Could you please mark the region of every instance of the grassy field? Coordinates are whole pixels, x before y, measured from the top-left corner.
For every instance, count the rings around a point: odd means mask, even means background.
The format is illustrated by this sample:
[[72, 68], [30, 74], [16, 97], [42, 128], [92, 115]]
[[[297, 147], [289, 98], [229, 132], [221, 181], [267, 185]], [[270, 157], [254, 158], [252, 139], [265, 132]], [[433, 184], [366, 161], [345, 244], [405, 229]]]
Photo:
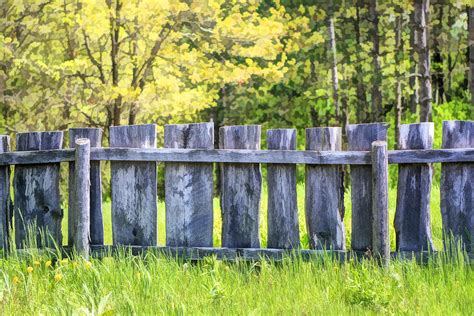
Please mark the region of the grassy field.
[[[0, 314], [82, 314], [86, 315], [117, 314], [185, 314], [320, 314], [362, 313], [427, 314], [471, 314], [474, 309], [474, 276], [472, 268], [461, 260], [447, 262], [442, 259], [433, 260], [424, 266], [411, 262], [394, 261], [388, 269], [382, 269], [372, 261], [337, 263], [328, 258], [307, 262], [297, 259], [280, 263], [267, 262], [249, 263], [244, 262], [226, 263], [210, 258], [198, 263], [182, 262], [149, 253], [140, 258], [125, 255], [86, 262], [77, 259], [53, 259], [45, 255], [32, 254], [28, 257], [13, 257], [1, 261], [0, 296]], [[434, 239], [437, 247], [441, 246], [441, 219], [439, 207], [439, 190], [434, 187], [432, 197], [432, 222]], [[307, 248], [304, 220], [304, 186], [299, 186], [300, 229], [303, 247]], [[159, 243], [164, 245], [164, 204], [159, 203]], [[262, 215], [261, 230], [263, 246], [266, 242], [266, 193], [262, 199]], [[104, 210], [106, 234], [106, 243], [111, 243], [110, 218], [110, 204], [106, 203]], [[217, 198], [215, 204], [215, 245], [220, 246], [220, 219]], [[347, 195], [345, 224], [350, 247], [350, 199]], [[395, 211], [396, 191], [390, 190], [391, 222]], [[392, 229], [391, 240], [394, 249], [394, 233]]]

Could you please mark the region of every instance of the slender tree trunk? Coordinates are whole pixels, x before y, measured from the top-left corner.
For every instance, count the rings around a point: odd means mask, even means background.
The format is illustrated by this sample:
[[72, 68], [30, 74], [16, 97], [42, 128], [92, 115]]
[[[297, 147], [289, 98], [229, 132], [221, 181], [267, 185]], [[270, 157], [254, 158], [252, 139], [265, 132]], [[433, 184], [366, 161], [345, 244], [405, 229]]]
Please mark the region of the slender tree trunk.
[[432, 117], [432, 90], [430, 74], [430, 58], [428, 42], [429, 0], [415, 0], [415, 25], [417, 33], [416, 51], [417, 51], [419, 63], [420, 89], [420, 122], [426, 122], [431, 121]]
[[433, 94], [434, 99], [436, 103], [442, 103], [444, 99], [444, 75], [442, 66], [443, 62], [439, 40], [443, 31], [443, 18], [444, 6], [440, 5], [438, 7], [438, 22], [434, 28], [433, 45], [433, 78], [435, 85], [435, 90], [436, 90]]
[[409, 108], [411, 113], [417, 113], [417, 107], [419, 99], [418, 93], [417, 80], [418, 82], [417, 74], [418, 74], [416, 57], [415, 57], [417, 37], [417, 31], [415, 25], [415, 12], [413, 11], [410, 15], [410, 72], [409, 83], [410, 87], [413, 91], [410, 97], [410, 104]]
[[[111, 13], [109, 18], [110, 24], [111, 52], [110, 50], [112, 82], [113, 87], [118, 87], [119, 80], [118, 61], [119, 42], [120, 32], [120, 27], [121, 12], [122, 4], [120, 0], [116, 0], [115, 6], [114, 8], [115, 12], [115, 16]], [[117, 126], [121, 124], [122, 98], [120, 95], [113, 100], [113, 125]], [[107, 0], [107, 4], [110, 10], [112, 7], [112, 0]]]
[[[396, 102], [395, 125], [395, 132], [396, 136], [395, 139], [399, 139], [399, 133], [401, 121], [403, 111], [403, 107], [402, 84], [402, 76], [400, 68], [401, 63], [403, 59], [403, 40], [402, 36], [403, 22], [403, 17], [402, 12], [398, 12], [398, 16], [396, 18], [396, 27], [395, 36], [396, 42], [395, 63], [397, 68], [396, 73], [396, 78], [397, 82], [396, 87]], [[395, 142], [395, 149], [399, 148], [397, 142]]]
[[339, 94], [338, 72], [337, 67], [337, 54], [335, 34], [333, 15], [333, 3], [334, 2], [330, 1], [330, 7], [327, 22], [328, 31], [329, 35], [329, 41], [331, 56], [332, 81], [333, 96], [333, 100], [335, 108], [336, 116], [336, 120], [340, 123], [340, 117]]
[[474, 109], [474, 7], [470, 7], [469, 9], [468, 7], [468, 18], [469, 40], [469, 88], [471, 95], [471, 115], [473, 111], [474, 113], [473, 107]]
[[378, 25], [379, 27], [379, 18], [377, 10], [377, 0], [371, 0], [369, 4], [369, 9], [370, 21], [372, 22], [371, 35], [372, 40], [373, 44], [372, 49], [373, 73], [372, 86], [372, 115], [374, 123], [383, 119], [382, 101], [381, 84], [382, 78], [380, 62], [379, 58], [380, 54], [380, 43]]
[[[356, 86], [356, 104], [357, 114], [356, 112], [357, 123], [366, 122], [367, 118], [366, 112], [367, 110], [366, 105], [367, 107], [366, 89], [364, 83], [364, 73], [362, 67], [362, 62], [358, 61], [355, 66], [356, 73], [354, 77]], [[360, 14], [360, 10], [363, 5], [363, 0], [358, 0], [356, 3], [356, 18], [354, 21], [355, 38], [357, 47], [357, 51], [360, 52], [363, 50], [361, 43], [360, 20], [361, 22]]]

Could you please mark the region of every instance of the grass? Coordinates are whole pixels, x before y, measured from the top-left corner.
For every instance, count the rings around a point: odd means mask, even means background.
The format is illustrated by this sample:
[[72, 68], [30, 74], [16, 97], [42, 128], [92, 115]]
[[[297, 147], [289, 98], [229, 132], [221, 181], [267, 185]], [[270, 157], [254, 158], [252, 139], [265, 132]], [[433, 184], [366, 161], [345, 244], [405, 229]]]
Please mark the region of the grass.
[[[432, 259], [426, 266], [410, 261], [393, 261], [387, 270], [370, 261], [338, 263], [327, 257], [308, 262], [297, 259], [275, 263], [264, 261], [253, 263], [244, 262], [226, 263], [210, 258], [198, 263], [185, 262], [149, 253], [142, 257], [132, 257], [124, 253], [113, 258], [93, 259], [89, 263], [78, 259], [64, 259], [33, 252], [27, 256], [16, 254], [0, 263], [0, 311], [1, 315], [24, 314], [82, 314], [87, 315], [134, 314], [321, 314], [363, 313], [368, 314], [384, 313], [397, 314], [471, 314], [474, 309], [474, 276], [472, 268], [462, 260]], [[441, 248], [441, 217], [439, 207], [439, 190], [434, 187], [432, 197], [432, 223], [435, 245]], [[298, 186], [302, 247], [307, 248], [304, 220], [304, 186]], [[164, 244], [165, 237], [164, 218], [164, 204], [159, 202], [159, 244]], [[262, 220], [261, 230], [262, 244], [266, 245], [266, 192], [264, 191], [262, 202]], [[111, 243], [110, 218], [110, 204], [106, 203], [104, 209], [106, 243]], [[220, 246], [220, 219], [217, 198], [215, 204], [215, 245]], [[345, 224], [350, 247], [350, 199], [347, 195]], [[390, 189], [390, 214], [392, 223], [395, 209], [396, 191]], [[394, 233], [392, 229], [391, 244], [394, 249]]]

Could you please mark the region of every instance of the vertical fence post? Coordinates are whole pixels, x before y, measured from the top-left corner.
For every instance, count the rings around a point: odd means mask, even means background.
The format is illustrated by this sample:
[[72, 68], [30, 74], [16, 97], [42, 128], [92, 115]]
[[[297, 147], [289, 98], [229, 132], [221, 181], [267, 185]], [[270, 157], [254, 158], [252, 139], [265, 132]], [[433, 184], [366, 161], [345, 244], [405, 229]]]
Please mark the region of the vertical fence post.
[[[395, 226], [397, 246], [397, 250], [404, 251], [429, 251], [434, 249], [431, 233], [430, 214], [430, 198], [432, 179], [432, 168], [431, 164], [400, 164], [398, 174], [397, 204], [395, 218]], [[431, 149], [433, 144], [434, 132], [434, 123], [401, 124], [398, 145], [400, 149]]]
[[[450, 242], [455, 243], [460, 242], [463, 249], [469, 253], [474, 251], [474, 163], [442, 163], [442, 170], [440, 188], [441, 192], [441, 213], [442, 213], [445, 247], [448, 251], [454, 245], [446, 243]], [[474, 121], [444, 121], [443, 125], [442, 148], [474, 148]], [[455, 240], [448, 240], [451, 236]]]
[[[310, 240], [310, 247], [313, 249], [320, 249], [345, 250], [345, 233], [343, 221], [344, 211], [344, 192], [342, 167], [338, 165], [306, 165], [305, 190], [305, 209], [307, 230]], [[321, 151], [340, 151], [342, 131], [340, 127], [324, 127], [320, 128], [310, 128], [306, 129], [306, 150]]]
[[[9, 241], [12, 225], [12, 205], [10, 189], [10, 166], [1, 166], [0, 169], [0, 251], [2, 248], [5, 252], [9, 250]], [[4, 153], [9, 152], [10, 148], [10, 140], [9, 136], [5, 135], [0, 135], [0, 153]]]
[[75, 141], [75, 159], [74, 182], [74, 204], [72, 217], [76, 225], [74, 233], [73, 244], [78, 254], [87, 259], [89, 255], [90, 231], [90, 191], [91, 187], [90, 178], [90, 140], [82, 138]]
[[373, 190], [372, 213], [372, 235], [373, 253], [375, 257], [381, 260], [384, 265], [388, 265], [390, 258], [390, 251], [388, 202], [388, 158], [387, 143], [384, 141], [376, 141], [372, 143], [372, 186]]
[[[359, 165], [353, 165], [350, 167], [351, 185], [352, 219], [351, 248], [356, 251], [366, 251], [372, 248], [372, 230], [369, 224], [372, 218], [372, 170], [371, 166]], [[386, 141], [387, 135], [388, 124], [382, 123], [372, 123], [370, 124], [355, 124], [347, 125], [348, 150], [355, 151], [371, 151], [372, 142], [377, 141]]]
[[[94, 245], [103, 245], [104, 239], [104, 234], [102, 208], [102, 195], [101, 172], [101, 165], [100, 161], [90, 161], [90, 180], [91, 184], [90, 189], [90, 243]], [[71, 128], [69, 131], [69, 144], [70, 148], [75, 148], [75, 141], [81, 138], [85, 138], [90, 140], [90, 147], [101, 147], [102, 135], [102, 130], [99, 128]], [[74, 178], [74, 162], [69, 163], [69, 209], [74, 208], [74, 200], [72, 200], [75, 191]], [[76, 224], [73, 220], [73, 216], [68, 216], [68, 245], [73, 247], [74, 241], [75, 230]]]
[[[157, 242], [157, 177], [156, 162], [143, 162], [111, 161], [112, 217], [113, 245], [121, 245], [155, 246]], [[156, 148], [156, 124], [146, 125], [116, 126], [110, 127], [110, 147], [135, 148]]]
[[[36, 242], [38, 247], [45, 246], [53, 247], [56, 245], [62, 246], [61, 222], [63, 217], [63, 211], [61, 207], [60, 190], [59, 186], [60, 176], [60, 163], [50, 163], [52, 164], [30, 165], [16, 165], [14, 171], [14, 211], [15, 233], [16, 246], [19, 248], [29, 246], [27, 243], [30, 230], [36, 227]], [[16, 134], [17, 151], [28, 151], [62, 149], [63, 140], [63, 132], [29, 132]]]
[[[166, 217], [166, 246], [195, 247], [212, 247], [213, 243], [213, 163], [178, 163], [172, 162], [165, 164], [165, 195]], [[214, 128], [213, 123], [199, 123], [195, 124], [165, 125], [164, 142], [166, 148], [195, 148], [214, 149]]]
[[[221, 199], [222, 221], [222, 246], [232, 248], [260, 248], [260, 231], [259, 227], [262, 178], [259, 164], [221, 164]], [[261, 126], [257, 125], [251, 125], [247, 126], [228, 126], [220, 128], [219, 145], [220, 149], [251, 149], [256, 150], [260, 149]]]
[[[268, 248], [290, 248], [299, 247], [299, 229], [297, 199], [296, 176], [296, 165], [292, 164], [268, 164], [267, 169], [268, 201], [268, 233], [267, 244]], [[296, 129], [273, 129], [267, 131], [267, 139], [268, 149], [273, 150], [296, 150]]]

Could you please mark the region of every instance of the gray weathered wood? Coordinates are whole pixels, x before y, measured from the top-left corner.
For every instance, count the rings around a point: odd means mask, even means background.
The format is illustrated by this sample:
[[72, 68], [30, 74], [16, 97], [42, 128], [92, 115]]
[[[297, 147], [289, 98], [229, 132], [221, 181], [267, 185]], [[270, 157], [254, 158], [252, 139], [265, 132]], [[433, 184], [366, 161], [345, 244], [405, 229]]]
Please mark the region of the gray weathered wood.
[[[260, 217], [260, 206], [262, 179], [260, 165], [256, 164], [223, 164], [221, 167], [221, 198], [220, 196], [222, 215], [222, 246], [232, 248], [260, 248], [260, 231], [259, 227]], [[250, 126], [231, 126], [221, 127], [219, 131], [220, 148], [227, 149], [251, 149], [256, 150], [260, 148], [261, 125], [252, 125]]]
[[[292, 248], [299, 247], [300, 242], [299, 237], [299, 230], [297, 200], [296, 179], [296, 165], [288, 164], [269, 164], [267, 168], [268, 200], [268, 230], [267, 244], [268, 248]], [[273, 129], [267, 131], [267, 142], [269, 150], [296, 150], [296, 129]]]
[[90, 211], [91, 205], [90, 197], [91, 199], [90, 164], [90, 139], [80, 138], [75, 141], [75, 152], [74, 183], [73, 200], [74, 205], [69, 216], [73, 219], [72, 221], [74, 224], [73, 229], [70, 233], [72, 236], [72, 244], [79, 255], [80, 255], [87, 259], [89, 255], [91, 215]]
[[[432, 166], [429, 164], [406, 164], [404, 165], [399, 165], [398, 177], [397, 204], [395, 218], [395, 227], [397, 246], [397, 250], [404, 251], [430, 251], [434, 249], [431, 233], [430, 214], [430, 198], [432, 179]], [[434, 123], [420, 123], [418, 124], [409, 124], [401, 125], [398, 143], [399, 148], [404, 149], [427, 149], [432, 147], [434, 135]]]
[[[166, 246], [212, 247], [213, 243], [213, 163], [179, 163], [171, 162], [165, 164], [165, 195], [166, 217]], [[165, 125], [164, 142], [166, 148], [193, 148], [214, 149], [214, 123], [198, 123], [195, 124]]]
[[[104, 234], [102, 208], [102, 195], [101, 170], [100, 161], [91, 161], [90, 164], [90, 242], [93, 244], [103, 244], [104, 240]], [[76, 140], [82, 138], [90, 139], [90, 147], [100, 148], [102, 139], [102, 130], [99, 128], [71, 128], [69, 131], [69, 144], [71, 148], [74, 148]], [[73, 207], [73, 202], [71, 199], [73, 196], [75, 191], [73, 178], [74, 172], [74, 163], [70, 163], [69, 168], [69, 207]], [[68, 231], [71, 232], [74, 228], [75, 225], [72, 220], [72, 217], [68, 217]], [[73, 242], [70, 237], [74, 234], [69, 233], [68, 244], [72, 246]]]
[[[463, 248], [468, 252], [474, 252], [474, 163], [456, 163], [454, 164], [442, 164], [441, 182], [440, 186], [441, 196], [441, 209], [445, 242], [445, 246], [460, 242]], [[443, 121], [443, 127], [442, 144], [443, 148], [474, 148], [474, 121]], [[454, 240], [449, 240], [452, 236]]]
[[[157, 171], [155, 162], [124, 162], [112, 161], [111, 166], [112, 215], [113, 244], [149, 246], [157, 244]], [[145, 148], [156, 148], [156, 124], [144, 125], [118, 126], [110, 127], [110, 147]]]
[[[10, 166], [2, 166], [0, 169], [0, 250], [3, 249], [8, 251], [9, 247], [9, 240], [11, 232], [13, 222], [12, 221], [12, 204], [10, 188]], [[0, 153], [4, 153], [10, 151], [10, 137], [6, 135], [0, 135]]]
[[[306, 165], [305, 190], [305, 210], [307, 230], [310, 242], [311, 249], [324, 249], [341, 250], [345, 249], [345, 233], [343, 221], [344, 213], [344, 198], [343, 175], [341, 166], [333, 165], [324, 166]], [[341, 141], [342, 131], [340, 127], [324, 127], [320, 128], [310, 128], [306, 129], [306, 150], [314, 150], [337, 151], [341, 150]]]
[[[318, 151], [261, 150], [257, 151], [251, 150], [190, 149], [170, 149], [166, 148], [154, 149], [114, 148], [91, 148], [91, 160], [96, 161], [151, 161], [170, 162], [245, 163], [308, 164], [329, 164], [370, 165], [370, 151], [344, 151], [340, 152]], [[402, 150], [388, 150], [389, 164], [437, 163], [474, 162], [474, 149], [470, 148], [463, 149]], [[0, 166], [9, 165], [56, 163], [74, 161], [74, 149], [63, 149], [49, 151], [0, 153]]]
[[372, 243], [373, 255], [381, 260], [384, 265], [388, 265], [390, 258], [389, 218], [388, 205], [388, 160], [387, 143], [384, 141], [376, 141], [372, 143], [372, 227]]
[[[353, 250], [361, 251], [365, 251], [372, 248], [372, 230], [370, 225], [367, 224], [371, 222], [372, 216], [372, 166], [351, 166], [350, 170], [351, 182], [352, 221], [351, 246]], [[372, 142], [380, 140], [385, 141], [387, 137], [387, 133], [388, 125], [383, 123], [375, 123], [371, 124], [353, 124], [347, 126], [348, 149], [351, 150], [364, 151], [371, 150]]]
[[[60, 191], [59, 187], [60, 173], [60, 166], [58, 162], [53, 164], [32, 165], [26, 165], [16, 166], [14, 172], [14, 202], [15, 234], [16, 246], [19, 248], [27, 247], [36, 242], [39, 247], [46, 246], [62, 245], [61, 223], [63, 216], [63, 211], [61, 207]], [[63, 141], [63, 132], [30, 132], [16, 134], [16, 143], [18, 151], [27, 151], [61, 149]]]

